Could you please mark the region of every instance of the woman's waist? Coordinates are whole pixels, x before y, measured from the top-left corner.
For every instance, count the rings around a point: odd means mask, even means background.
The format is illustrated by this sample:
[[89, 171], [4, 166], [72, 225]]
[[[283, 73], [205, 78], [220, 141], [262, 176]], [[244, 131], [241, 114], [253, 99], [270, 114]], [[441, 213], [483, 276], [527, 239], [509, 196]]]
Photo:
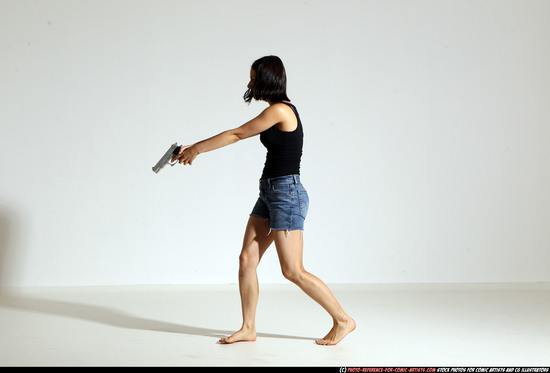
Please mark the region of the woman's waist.
[[290, 174], [292, 175], [287, 175], [274, 177], [262, 178], [260, 180], [260, 186], [264, 185], [283, 184], [296, 184], [296, 185], [301, 183], [300, 176], [299, 174]]

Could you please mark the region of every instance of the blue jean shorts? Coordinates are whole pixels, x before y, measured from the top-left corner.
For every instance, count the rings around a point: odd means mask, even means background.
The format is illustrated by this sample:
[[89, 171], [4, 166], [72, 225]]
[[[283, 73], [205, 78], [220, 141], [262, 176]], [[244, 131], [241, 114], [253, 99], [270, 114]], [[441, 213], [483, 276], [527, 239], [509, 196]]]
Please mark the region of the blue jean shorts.
[[271, 230], [303, 230], [309, 204], [309, 198], [306, 190], [300, 181], [299, 175], [289, 175], [280, 177], [264, 179], [260, 179], [260, 195], [250, 215], [261, 217], [270, 221], [270, 226]]

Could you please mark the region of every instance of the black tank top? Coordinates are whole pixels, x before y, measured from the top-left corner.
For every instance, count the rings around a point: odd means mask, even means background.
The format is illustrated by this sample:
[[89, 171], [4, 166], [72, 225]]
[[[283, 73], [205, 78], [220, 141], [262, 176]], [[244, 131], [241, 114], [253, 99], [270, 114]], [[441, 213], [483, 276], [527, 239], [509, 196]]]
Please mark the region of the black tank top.
[[303, 129], [299, 115], [294, 105], [286, 102], [282, 102], [290, 107], [296, 115], [298, 125], [294, 131], [287, 132], [279, 130], [276, 125], [274, 125], [260, 134], [260, 140], [267, 149], [267, 154], [262, 176], [262, 179], [298, 174], [300, 173], [300, 163], [302, 154], [303, 140]]

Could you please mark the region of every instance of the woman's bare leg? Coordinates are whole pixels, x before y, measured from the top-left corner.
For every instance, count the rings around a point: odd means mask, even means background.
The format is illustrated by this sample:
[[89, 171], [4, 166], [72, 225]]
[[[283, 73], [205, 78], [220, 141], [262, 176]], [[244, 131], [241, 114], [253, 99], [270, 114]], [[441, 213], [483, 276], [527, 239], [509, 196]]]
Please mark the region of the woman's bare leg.
[[273, 231], [277, 251], [283, 274], [287, 279], [296, 284], [308, 295], [317, 302], [330, 314], [333, 319], [333, 327], [324, 338], [316, 341], [319, 345], [332, 345], [336, 344], [348, 334], [355, 329], [355, 321], [348, 315], [347, 315], [325, 283], [304, 269], [302, 260], [303, 248], [303, 232], [298, 230], [293, 231]]
[[243, 322], [241, 329], [228, 338], [223, 338], [218, 341], [221, 343], [232, 343], [242, 341], [252, 341], [256, 340], [255, 316], [259, 295], [259, 288], [256, 270], [261, 258], [274, 239], [273, 235], [268, 233], [270, 230], [269, 221], [259, 217], [251, 216], [247, 225], [243, 241], [243, 247], [239, 259], [239, 288], [241, 299]]

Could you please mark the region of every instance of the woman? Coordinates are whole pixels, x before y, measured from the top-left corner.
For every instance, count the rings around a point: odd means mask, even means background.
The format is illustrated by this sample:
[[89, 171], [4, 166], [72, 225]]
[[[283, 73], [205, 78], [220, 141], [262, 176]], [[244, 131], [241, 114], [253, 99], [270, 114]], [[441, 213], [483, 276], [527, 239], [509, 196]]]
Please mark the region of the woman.
[[320, 279], [305, 271], [302, 262], [304, 220], [306, 216], [309, 202], [307, 193], [300, 181], [300, 164], [303, 140], [303, 129], [297, 110], [286, 95], [286, 73], [282, 62], [277, 56], [266, 56], [254, 62], [250, 71], [250, 81], [243, 99], [249, 103], [252, 99], [265, 101], [270, 105], [261, 114], [238, 128], [232, 129], [190, 146], [182, 147], [179, 154], [171, 160], [190, 166], [199, 154], [217, 149], [253, 136], [260, 135], [260, 140], [267, 149], [267, 156], [260, 184], [260, 196], [250, 215], [244, 237], [242, 250], [239, 259], [239, 287], [241, 299], [243, 322], [241, 329], [229, 337], [220, 339], [219, 343], [230, 343], [256, 340], [255, 315], [259, 293], [256, 269], [262, 256], [271, 244], [275, 244], [284, 277], [296, 284], [307, 294], [321, 305], [333, 318], [333, 327], [324, 338], [316, 341], [319, 345], [335, 345], [356, 327], [354, 320], [346, 314], [329, 289]]

